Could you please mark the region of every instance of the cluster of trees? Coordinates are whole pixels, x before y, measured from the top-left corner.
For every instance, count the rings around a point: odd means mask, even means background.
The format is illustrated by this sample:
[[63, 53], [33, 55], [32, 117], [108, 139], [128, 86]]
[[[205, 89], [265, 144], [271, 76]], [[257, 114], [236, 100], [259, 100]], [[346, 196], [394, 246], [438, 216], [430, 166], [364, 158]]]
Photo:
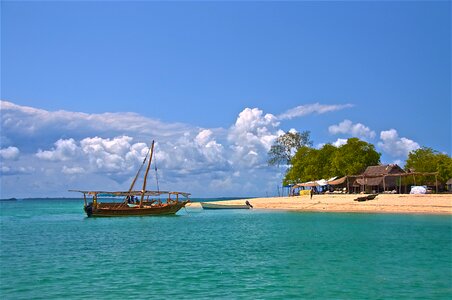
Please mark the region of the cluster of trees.
[[448, 179], [452, 178], [452, 158], [446, 154], [439, 152], [427, 147], [424, 147], [410, 152], [406, 161], [405, 168], [406, 170], [410, 170], [418, 172], [438, 172], [438, 182], [445, 183]]
[[[284, 164], [289, 166], [282, 184], [288, 184], [298, 182], [304, 182], [323, 178], [327, 179], [336, 176], [342, 176], [362, 173], [368, 166], [380, 164], [380, 160], [381, 154], [376, 151], [374, 145], [355, 138], [348, 139], [346, 144], [336, 147], [330, 144], [326, 144], [319, 149], [312, 148], [312, 143], [309, 130], [301, 133], [293, 132], [288, 132], [278, 138], [272, 146], [268, 154], [269, 158], [268, 163], [271, 165], [279, 165]], [[405, 164], [405, 169], [420, 172], [439, 172], [438, 179], [441, 183], [445, 183], [448, 179], [452, 178], [452, 158], [446, 154], [443, 154], [430, 148], [425, 147], [412, 151], [409, 155]]]

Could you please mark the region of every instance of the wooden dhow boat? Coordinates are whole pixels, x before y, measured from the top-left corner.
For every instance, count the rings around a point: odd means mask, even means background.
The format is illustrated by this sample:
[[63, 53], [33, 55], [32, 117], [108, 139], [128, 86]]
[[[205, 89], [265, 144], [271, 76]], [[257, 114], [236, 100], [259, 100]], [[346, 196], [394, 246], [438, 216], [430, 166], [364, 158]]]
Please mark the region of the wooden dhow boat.
[[[154, 148], [154, 140], [150, 149], [136, 175], [128, 191], [117, 191], [113, 192], [105, 191], [95, 191], [71, 190], [69, 191], [83, 193], [84, 199], [84, 210], [88, 217], [105, 217], [128, 216], [142, 216], [165, 215], [175, 214], [188, 203], [190, 194], [185, 192], [163, 191], [156, 191], [146, 190], [147, 177], [151, 164]], [[150, 152], [150, 155], [143, 182], [143, 186], [141, 191], [133, 190], [136, 181], [147, 159]], [[103, 202], [104, 197], [124, 197], [123, 201], [119, 202]], [[92, 201], [88, 203], [88, 197], [92, 197]], [[162, 199], [161, 195], [166, 196]]]

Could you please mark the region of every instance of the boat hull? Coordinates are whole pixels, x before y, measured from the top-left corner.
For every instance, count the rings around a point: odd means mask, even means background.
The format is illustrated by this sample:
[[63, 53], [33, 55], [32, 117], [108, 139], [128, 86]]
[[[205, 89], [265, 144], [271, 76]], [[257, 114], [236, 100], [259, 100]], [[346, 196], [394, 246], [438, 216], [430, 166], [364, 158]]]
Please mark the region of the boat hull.
[[379, 194], [369, 194], [371, 195], [363, 196], [359, 197], [353, 200], [356, 201], [361, 202], [375, 199], [378, 195]]
[[138, 207], [121, 206], [103, 203], [96, 208], [89, 206], [85, 207], [85, 211], [88, 217], [112, 217], [135, 216], [147, 216], [170, 215], [175, 214], [189, 202], [184, 200], [183, 202], [179, 202], [166, 204], [166, 203], [157, 205]]
[[231, 205], [225, 204], [220, 204], [212, 203], [200, 202], [201, 205], [203, 209], [250, 209], [250, 207], [248, 205], [244, 204], [229, 204]]

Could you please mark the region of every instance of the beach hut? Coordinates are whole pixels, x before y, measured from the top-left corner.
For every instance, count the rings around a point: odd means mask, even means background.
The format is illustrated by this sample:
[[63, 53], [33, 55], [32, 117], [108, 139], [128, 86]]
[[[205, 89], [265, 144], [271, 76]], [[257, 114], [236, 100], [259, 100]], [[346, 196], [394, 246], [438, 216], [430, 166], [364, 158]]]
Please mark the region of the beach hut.
[[400, 186], [401, 177], [407, 173], [400, 167], [396, 164], [387, 164], [389, 165], [368, 166], [362, 175], [356, 179], [356, 183], [360, 185], [363, 191], [370, 193], [377, 193], [389, 191], [393, 192], [397, 192]]
[[330, 191], [334, 193], [340, 193], [349, 192], [349, 183], [348, 176], [345, 176], [340, 178], [334, 177], [328, 180], [327, 182], [330, 187]]
[[452, 192], [452, 178], [450, 179], [446, 182], [446, 184], [448, 192]]

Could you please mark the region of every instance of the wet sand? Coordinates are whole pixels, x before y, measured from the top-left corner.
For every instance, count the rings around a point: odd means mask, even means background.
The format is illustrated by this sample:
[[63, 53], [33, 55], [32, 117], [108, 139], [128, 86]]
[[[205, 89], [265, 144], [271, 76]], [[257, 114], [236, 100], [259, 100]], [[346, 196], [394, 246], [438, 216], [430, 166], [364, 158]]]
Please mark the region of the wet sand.
[[[452, 215], [452, 194], [433, 194], [421, 195], [399, 194], [380, 194], [373, 200], [362, 202], [353, 201], [358, 197], [364, 195], [330, 194], [324, 195], [314, 195], [311, 200], [309, 196], [282, 197], [262, 198], [257, 198], [238, 200], [219, 201], [213, 203], [230, 204], [242, 204], [247, 200], [253, 205], [254, 209], [278, 210], [297, 211], [338, 212], [387, 213], [438, 214]], [[190, 203], [188, 207], [200, 207], [199, 203]]]

